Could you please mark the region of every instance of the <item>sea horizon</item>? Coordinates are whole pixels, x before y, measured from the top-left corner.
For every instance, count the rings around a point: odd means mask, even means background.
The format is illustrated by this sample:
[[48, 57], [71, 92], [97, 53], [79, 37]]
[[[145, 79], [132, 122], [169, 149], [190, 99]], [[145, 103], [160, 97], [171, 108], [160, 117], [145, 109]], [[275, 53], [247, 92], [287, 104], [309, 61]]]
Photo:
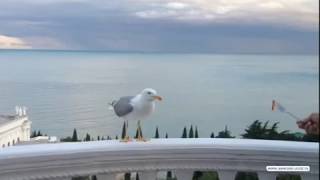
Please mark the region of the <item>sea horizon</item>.
[[175, 51], [146, 51], [126, 50], [89, 50], [83, 49], [85, 50], [77, 49], [32, 49], [34, 48], [28, 49], [1, 49], [0, 47], [0, 52], [6, 52], [4, 51], [13, 52], [68, 52], [73, 53], [71, 52], [78, 53], [110, 53], [121, 54], [125, 53], [140, 54], [196, 54], [194, 55], [198, 54], [219, 55], [281, 55], [288, 56], [293, 55], [300, 56], [298, 55], [305, 56], [319, 56], [319, 52], [311, 53], [303, 53], [299, 52], [295, 53], [277, 52], [279, 53], [271, 52], [220, 52], [202, 52], [182, 51], [183, 52]]

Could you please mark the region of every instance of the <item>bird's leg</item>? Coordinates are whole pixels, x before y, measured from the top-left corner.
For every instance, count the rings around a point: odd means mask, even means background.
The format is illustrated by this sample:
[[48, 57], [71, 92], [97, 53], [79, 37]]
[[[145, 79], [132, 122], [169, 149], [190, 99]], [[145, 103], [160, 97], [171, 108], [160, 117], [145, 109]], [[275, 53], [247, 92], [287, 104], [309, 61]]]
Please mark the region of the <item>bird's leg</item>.
[[131, 141], [128, 131], [128, 120], [126, 120], [126, 135], [125, 140], [127, 141]]
[[140, 129], [140, 120], [138, 120], [137, 125], [137, 141], [141, 141], [142, 137]]
[[121, 140], [121, 142], [127, 142], [131, 141], [130, 136], [128, 134], [128, 120], [126, 120], [125, 123], [125, 135], [124, 139]]
[[138, 122], [138, 134], [137, 141], [141, 141], [145, 142], [146, 141], [143, 137], [142, 134], [142, 130], [140, 120]]

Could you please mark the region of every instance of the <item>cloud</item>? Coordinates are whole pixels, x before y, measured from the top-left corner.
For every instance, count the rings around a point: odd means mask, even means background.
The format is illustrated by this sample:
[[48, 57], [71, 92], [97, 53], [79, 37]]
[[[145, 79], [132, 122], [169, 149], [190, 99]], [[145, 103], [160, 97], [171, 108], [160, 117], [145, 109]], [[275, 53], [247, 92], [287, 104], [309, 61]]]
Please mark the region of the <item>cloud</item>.
[[179, 2], [170, 2], [166, 4], [166, 7], [172, 9], [184, 9], [190, 6], [188, 5], [190, 4], [187, 4]]
[[25, 42], [25, 41], [20, 38], [7, 36], [3, 35], [0, 35], [0, 49], [28, 49], [32, 47]]
[[[66, 44], [57, 39], [50, 37], [43, 37], [32, 36], [28, 37], [25, 37], [24, 40], [30, 44], [31, 44], [33, 49], [64, 49], [68, 48]], [[69, 47], [69, 49], [73, 49], [71, 48]]]
[[318, 9], [319, 5], [319, 1], [309, 0], [266, 0], [262, 1], [260, 0], [215, 0], [216, 1], [208, 0], [200, 0], [196, 1], [192, 0], [181, 0], [179, 1], [156, 1], [155, 5], [151, 7], [145, 6], [145, 10], [140, 10], [135, 13], [139, 18], [160, 18], [164, 19], [167, 18], [179, 20], [200, 21], [205, 21], [209, 23], [219, 22], [230, 23], [230, 24], [241, 21], [243, 23], [264, 23], [278, 25], [286, 25], [301, 28], [314, 28], [318, 23], [319, 18], [318, 17], [319, 13]]
[[318, 13], [319, 2], [312, 0], [199, 0], [79, 0], [0, 0], [0, 34], [5, 34], [14, 37], [23, 37], [23, 42], [32, 48], [51, 49], [107, 50], [123, 51], [166, 52], [217, 52], [256, 53], [265, 52], [269, 53], [282, 51], [284, 53], [318, 53]]

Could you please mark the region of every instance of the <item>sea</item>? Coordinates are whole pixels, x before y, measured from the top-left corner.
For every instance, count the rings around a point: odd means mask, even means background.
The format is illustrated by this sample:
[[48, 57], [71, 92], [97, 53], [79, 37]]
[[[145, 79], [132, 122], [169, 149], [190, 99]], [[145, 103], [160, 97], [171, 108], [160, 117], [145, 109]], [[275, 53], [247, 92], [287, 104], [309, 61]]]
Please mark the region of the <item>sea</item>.
[[[231, 54], [153, 53], [66, 51], [26, 50], [0, 50], [0, 114], [15, 114], [15, 106], [26, 106], [29, 118], [32, 122], [32, 130], [40, 130], [44, 134], [61, 137], [71, 136], [75, 127], [80, 137], [88, 133], [93, 137], [101, 136], [114, 138], [121, 135], [123, 120], [117, 117], [109, 108], [109, 102], [123, 96], [138, 94], [143, 88], [154, 88], [164, 100], [157, 103], [155, 113], [148, 119], [142, 121], [143, 133], [145, 137], [153, 137], [157, 126], [162, 138], [167, 133], [169, 137], [180, 137], [184, 127], [198, 129], [199, 137], [209, 137], [213, 131], [215, 135], [226, 128], [235, 136], [240, 138], [250, 124], [256, 120], [273, 123], [279, 122], [279, 130], [290, 130], [290, 132], [303, 132], [297, 128], [295, 119], [284, 113], [271, 111], [271, 100], [278, 100], [287, 110], [300, 118], [304, 118], [313, 112], [318, 112], [319, 106], [319, 66], [318, 55]], [[129, 122], [129, 130], [131, 137], [135, 134], [136, 122]]]

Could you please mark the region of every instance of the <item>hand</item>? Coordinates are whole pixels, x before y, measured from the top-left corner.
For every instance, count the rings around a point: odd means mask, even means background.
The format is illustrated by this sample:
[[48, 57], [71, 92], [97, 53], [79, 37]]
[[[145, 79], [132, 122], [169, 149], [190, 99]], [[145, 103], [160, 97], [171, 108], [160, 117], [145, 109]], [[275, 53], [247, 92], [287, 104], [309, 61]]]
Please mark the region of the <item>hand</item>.
[[305, 130], [308, 134], [312, 134], [319, 135], [319, 113], [312, 113], [310, 116], [300, 121], [297, 121], [297, 123], [298, 127]]

